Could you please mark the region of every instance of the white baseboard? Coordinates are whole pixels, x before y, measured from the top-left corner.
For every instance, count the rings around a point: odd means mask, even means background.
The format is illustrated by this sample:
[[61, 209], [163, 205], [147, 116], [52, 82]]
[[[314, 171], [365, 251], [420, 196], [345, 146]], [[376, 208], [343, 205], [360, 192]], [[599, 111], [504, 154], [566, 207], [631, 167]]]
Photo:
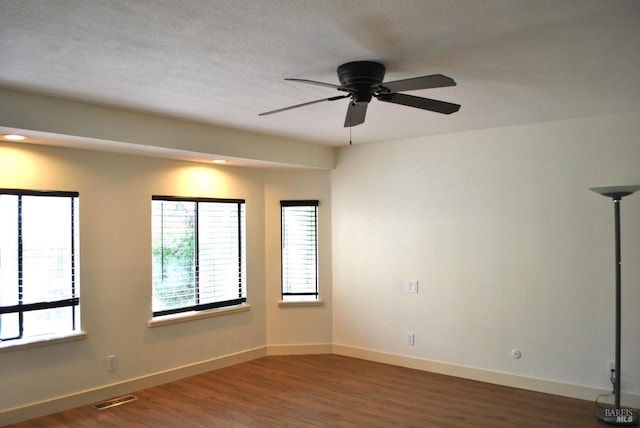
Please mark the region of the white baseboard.
[[[511, 387], [586, 400], [595, 400], [596, 395], [609, 392], [597, 388], [511, 374], [453, 364], [338, 344], [302, 344], [298, 345], [274, 345], [259, 347], [172, 369], [112, 384], [6, 410], [0, 413], [0, 427], [76, 407], [86, 405], [117, 396], [240, 363], [267, 356], [284, 355], [335, 354], [463, 378]], [[640, 394], [622, 393], [622, 405], [640, 408]]]
[[252, 349], [214, 358], [210, 360], [195, 363], [144, 376], [59, 397], [10, 409], [0, 413], [0, 426], [11, 424], [77, 407], [86, 405], [117, 396], [199, 374], [259, 358], [267, 355], [267, 348], [263, 346]]
[[[598, 388], [518, 375], [458, 365], [420, 358], [382, 352], [369, 349], [354, 347], [345, 345], [333, 344], [333, 354], [341, 355], [436, 373], [494, 384], [590, 401], [594, 401], [599, 394], [605, 394], [611, 391]], [[621, 405], [637, 408], [640, 407], [640, 394], [628, 393], [621, 394]], [[604, 403], [611, 402], [605, 400]]]
[[304, 344], [282, 345], [269, 345], [267, 348], [267, 355], [271, 356], [280, 355], [300, 355], [323, 354], [329, 354], [333, 352], [333, 345], [329, 343], [322, 344]]

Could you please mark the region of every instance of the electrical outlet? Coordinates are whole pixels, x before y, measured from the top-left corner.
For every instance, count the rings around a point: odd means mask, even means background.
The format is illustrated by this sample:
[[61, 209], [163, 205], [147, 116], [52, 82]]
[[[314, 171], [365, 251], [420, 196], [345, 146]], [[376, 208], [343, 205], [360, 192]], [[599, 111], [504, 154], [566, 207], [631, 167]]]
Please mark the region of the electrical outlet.
[[407, 292], [412, 293], [418, 293], [418, 280], [414, 280], [413, 279], [409, 280], [406, 280], [406, 286]]
[[608, 363], [608, 369], [607, 374], [613, 382], [615, 382], [616, 376], [616, 367], [615, 360], [609, 360]]
[[413, 332], [409, 332], [408, 334], [407, 332], [407, 345], [411, 345], [411, 346], [415, 345], [415, 335]]
[[115, 371], [117, 366], [117, 359], [116, 355], [109, 355], [111, 356], [107, 356], [107, 370], [110, 371]]

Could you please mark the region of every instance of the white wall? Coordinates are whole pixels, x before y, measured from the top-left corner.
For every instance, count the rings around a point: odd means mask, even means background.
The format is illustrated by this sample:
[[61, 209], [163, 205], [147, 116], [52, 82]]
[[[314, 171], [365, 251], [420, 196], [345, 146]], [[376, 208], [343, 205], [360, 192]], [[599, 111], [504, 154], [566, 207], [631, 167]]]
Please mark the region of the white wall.
[[[609, 390], [607, 362], [614, 357], [614, 261], [612, 201], [589, 191], [589, 187], [640, 183], [640, 112], [619, 115], [469, 132], [442, 136], [348, 147], [339, 151], [337, 168], [332, 175], [333, 272], [333, 339], [336, 346], [411, 357], [454, 365]], [[640, 257], [640, 193], [622, 201], [623, 261], [623, 391], [634, 393], [636, 402], [640, 396]], [[419, 279], [419, 294], [408, 294], [403, 286], [406, 279]], [[415, 332], [415, 346], [406, 345], [406, 332]], [[518, 361], [510, 356], [515, 347], [523, 353]]]
[[[71, 190], [80, 192], [80, 269], [82, 327], [87, 333], [86, 339], [37, 347], [0, 350], [0, 424], [36, 416], [40, 413], [102, 399], [146, 385], [136, 380], [149, 378], [152, 383], [214, 367], [218, 358], [233, 363], [237, 354], [249, 359], [266, 354], [267, 328], [275, 329], [269, 335], [274, 343], [331, 343], [330, 306], [278, 311], [274, 294], [279, 286], [279, 275], [270, 267], [271, 280], [268, 300], [265, 263], [276, 262], [279, 273], [279, 206], [278, 197], [320, 198], [326, 212], [325, 229], [321, 236], [327, 261], [330, 248], [330, 172], [295, 170], [269, 173], [269, 180], [265, 180], [266, 170], [228, 167], [108, 153], [2, 142], [0, 146], [0, 188]], [[250, 311], [168, 325], [148, 327], [151, 316], [151, 198], [153, 194], [246, 199], [247, 214], [247, 290]], [[116, 354], [118, 359], [117, 371], [107, 372], [106, 356]], [[322, 270], [327, 274], [322, 287], [330, 299], [330, 261]], [[265, 223], [265, 194], [269, 194], [269, 217]], [[267, 321], [267, 308], [273, 312], [274, 320]], [[311, 327], [296, 335], [295, 328]]]

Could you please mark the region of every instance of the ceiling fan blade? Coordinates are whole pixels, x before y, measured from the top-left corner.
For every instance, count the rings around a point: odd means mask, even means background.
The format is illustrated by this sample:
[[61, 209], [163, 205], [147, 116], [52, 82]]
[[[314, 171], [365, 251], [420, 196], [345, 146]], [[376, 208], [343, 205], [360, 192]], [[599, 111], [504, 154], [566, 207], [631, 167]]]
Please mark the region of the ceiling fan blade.
[[358, 103], [350, 102], [345, 119], [344, 127], [350, 127], [358, 125], [364, 123], [365, 119], [368, 103]]
[[452, 79], [441, 74], [433, 74], [435, 75], [430, 75], [382, 83], [380, 86], [390, 92], [399, 92], [423, 89], [437, 88], [440, 87], [455, 86], [456, 82]]
[[311, 84], [321, 86], [328, 87], [340, 90], [347, 91], [348, 89], [342, 86], [337, 85], [323, 82], [316, 81], [305, 79], [290, 78], [286, 78], [283, 80], [289, 81], [293, 81], [303, 83]]
[[336, 96], [312, 101], [300, 104], [295, 105], [274, 110], [266, 112], [260, 113], [259, 116], [263, 116], [281, 112], [301, 107], [318, 103], [328, 101], [332, 101], [349, 97], [351, 95], [339, 95], [341, 96]]
[[450, 114], [456, 112], [460, 109], [460, 105], [432, 99], [413, 96], [405, 94], [392, 93], [390, 94], [381, 94], [377, 96], [378, 100], [413, 107], [436, 112], [446, 114]]

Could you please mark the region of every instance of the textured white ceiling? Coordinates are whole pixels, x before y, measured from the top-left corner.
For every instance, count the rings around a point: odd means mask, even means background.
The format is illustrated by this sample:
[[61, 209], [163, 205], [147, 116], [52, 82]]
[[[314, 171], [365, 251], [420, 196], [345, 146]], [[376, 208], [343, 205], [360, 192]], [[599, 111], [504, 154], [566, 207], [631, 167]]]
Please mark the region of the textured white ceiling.
[[640, 110], [640, 0], [434, 0], [341, 1], [333, 0], [54, 0], [1, 0], [0, 5], [0, 84], [39, 92], [309, 140], [337, 146], [349, 143], [349, 128], [342, 128], [348, 100], [322, 103], [259, 118], [260, 112], [340, 94], [330, 88], [283, 81], [285, 77], [304, 78], [338, 84], [335, 69], [342, 63], [357, 60], [377, 60], [387, 65], [387, 81], [441, 72], [455, 79], [459, 86], [411, 92], [416, 95], [462, 104], [459, 113], [443, 115], [372, 100], [365, 123], [351, 129], [353, 144]]

